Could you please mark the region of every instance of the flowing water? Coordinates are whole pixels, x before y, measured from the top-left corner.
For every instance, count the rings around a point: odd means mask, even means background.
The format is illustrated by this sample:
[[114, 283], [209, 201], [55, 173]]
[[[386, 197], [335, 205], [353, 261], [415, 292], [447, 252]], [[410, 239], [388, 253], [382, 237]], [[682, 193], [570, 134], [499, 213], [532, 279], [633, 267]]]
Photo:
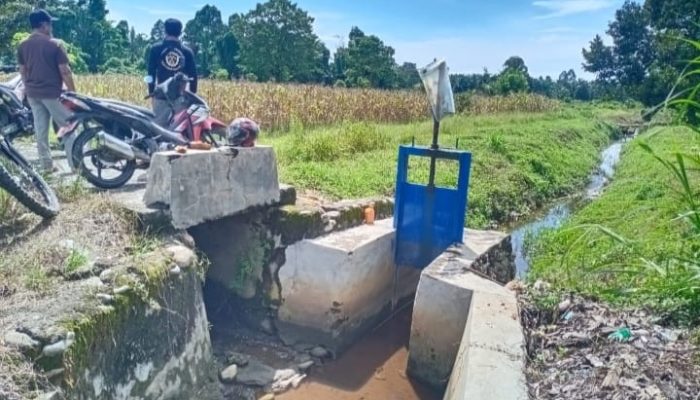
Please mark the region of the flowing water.
[[570, 198], [557, 203], [552, 206], [540, 217], [519, 227], [511, 232], [511, 237], [518, 278], [524, 278], [528, 271], [530, 266], [526, 247], [527, 241], [534, 239], [544, 230], [557, 228], [564, 224], [570, 217], [582, 200], [590, 200], [598, 197], [613, 176], [615, 167], [618, 164], [623, 146], [623, 142], [616, 142], [602, 152], [601, 163], [596, 171], [592, 174], [589, 184], [581, 195], [574, 198]]

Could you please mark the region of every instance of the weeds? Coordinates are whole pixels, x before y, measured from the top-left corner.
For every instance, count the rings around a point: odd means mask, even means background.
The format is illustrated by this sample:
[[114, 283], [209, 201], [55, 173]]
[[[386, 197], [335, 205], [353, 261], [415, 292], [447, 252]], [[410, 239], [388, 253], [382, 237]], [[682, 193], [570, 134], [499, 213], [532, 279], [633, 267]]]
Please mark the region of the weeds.
[[69, 274], [78, 270], [83, 267], [87, 265], [88, 261], [89, 261], [87, 255], [81, 251], [77, 249], [72, 249], [69, 254], [64, 263], [64, 272]]
[[29, 290], [41, 293], [46, 292], [51, 285], [51, 281], [46, 270], [39, 265], [33, 265], [24, 273], [24, 287]]

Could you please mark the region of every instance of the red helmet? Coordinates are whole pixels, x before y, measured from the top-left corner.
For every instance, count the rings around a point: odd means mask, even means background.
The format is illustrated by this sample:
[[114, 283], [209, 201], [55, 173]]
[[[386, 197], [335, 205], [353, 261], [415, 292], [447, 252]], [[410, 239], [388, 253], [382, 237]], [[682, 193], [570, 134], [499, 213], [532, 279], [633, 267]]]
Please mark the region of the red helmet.
[[253, 120], [246, 118], [237, 118], [228, 126], [227, 136], [228, 144], [237, 147], [254, 147], [260, 130], [259, 125]]

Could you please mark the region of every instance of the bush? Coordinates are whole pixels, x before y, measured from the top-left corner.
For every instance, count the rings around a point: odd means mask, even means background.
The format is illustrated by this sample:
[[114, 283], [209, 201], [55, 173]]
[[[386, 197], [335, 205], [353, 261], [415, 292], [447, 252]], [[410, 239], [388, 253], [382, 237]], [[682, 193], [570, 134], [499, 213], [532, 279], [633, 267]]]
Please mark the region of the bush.
[[212, 79], [216, 80], [225, 81], [230, 79], [230, 76], [227, 70], [223, 69], [217, 69], [212, 75]]

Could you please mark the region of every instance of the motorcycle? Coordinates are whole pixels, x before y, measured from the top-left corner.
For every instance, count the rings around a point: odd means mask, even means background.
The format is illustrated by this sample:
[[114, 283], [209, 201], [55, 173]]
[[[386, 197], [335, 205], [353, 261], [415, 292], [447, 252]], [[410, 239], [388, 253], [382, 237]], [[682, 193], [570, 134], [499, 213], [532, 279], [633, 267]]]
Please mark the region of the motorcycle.
[[12, 145], [12, 141], [19, 136], [33, 132], [33, 118], [30, 110], [25, 104], [22, 98], [23, 90], [17, 91], [18, 87], [21, 83], [21, 78], [18, 83], [15, 79], [8, 85], [0, 85], [0, 188], [4, 189], [30, 210], [43, 218], [53, 218], [58, 214], [60, 207], [56, 194], [41, 176], [34, 170], [30, 164]]
[[[157, 86], [153, 94], [148, 97], [166, 101], [172, 110], [167, 129], [155, 123], [153, 113], [149, 110], [117, 101], [92, 98], [74, 93], [67, 93], [62, 96], [62, 103], [74, 113], [67, 126], [60, 130], [59, 136], [65, 143], [71, 166], [78, 171], [87, 181], [100, 188], [113, 189], [121, 187], [131, 179], [136, 169], [147, 169], [154, 152], [176, 148], [178, 146], [189, 146], [194, 142], [203, 141], [218, 147], [218, 140], [226, 137], [227, 125], [210, 116], [210, 110], [205, 100], [193, 93], [187, 90], [188, 77], [180, 73]], [[80, 133], [76, 133], [79, 127], [83, 127]]]

